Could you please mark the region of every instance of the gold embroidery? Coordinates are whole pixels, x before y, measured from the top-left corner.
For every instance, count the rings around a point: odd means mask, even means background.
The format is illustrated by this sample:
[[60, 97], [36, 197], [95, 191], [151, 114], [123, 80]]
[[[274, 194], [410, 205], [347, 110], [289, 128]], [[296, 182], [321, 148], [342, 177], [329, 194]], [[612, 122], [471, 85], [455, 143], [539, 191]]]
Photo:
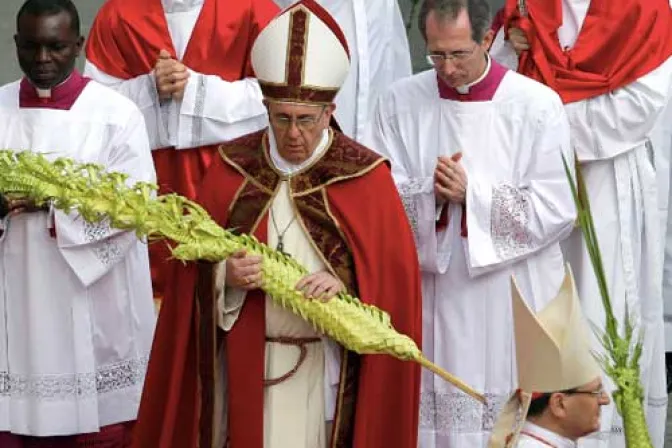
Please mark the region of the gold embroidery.
[[236, 192], [229, 206], [229, 207], [227, 215], [231, 217], [233, 206], [237, 203], [240, 196], [243, 190], [247, 187], [248, 183], [248, 179], [244, 178], [243, 182], [239, 188]]

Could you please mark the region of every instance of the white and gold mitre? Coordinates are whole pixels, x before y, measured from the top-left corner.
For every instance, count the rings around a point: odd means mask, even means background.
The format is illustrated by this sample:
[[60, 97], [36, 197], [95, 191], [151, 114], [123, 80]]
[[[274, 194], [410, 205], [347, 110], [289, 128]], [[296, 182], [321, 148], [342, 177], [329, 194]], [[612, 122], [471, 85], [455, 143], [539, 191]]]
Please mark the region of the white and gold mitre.
[[514, 328], [518, 373], [518, 391], [513, 394], [499, 416], [489, 443], [490, 448], [499, 448], [515, 444], [520, 430], [526, 418], [530, 403], [536, 394], [551, 393], [576, 388], [591, 382], [601, 375], [601, 370], [591, 351], [588, 327], [582, 312], [571, 269], [567, 266], [564, 280], [556, 297], [540, 312], [536, 314], [531, 310], [522, 296], [515, 281], [512, 277], [512, 295]]
[[266, 100], [305, 103], [328, 104], [332, 102], [346, 78], [350, 65], [350, 58], [347, 43], [343, 33], [332, 16], [322, 7], [313, 0], [301, 0], [284, 10], [263, 29], [254, 43], [251, 52], [252, 66]]

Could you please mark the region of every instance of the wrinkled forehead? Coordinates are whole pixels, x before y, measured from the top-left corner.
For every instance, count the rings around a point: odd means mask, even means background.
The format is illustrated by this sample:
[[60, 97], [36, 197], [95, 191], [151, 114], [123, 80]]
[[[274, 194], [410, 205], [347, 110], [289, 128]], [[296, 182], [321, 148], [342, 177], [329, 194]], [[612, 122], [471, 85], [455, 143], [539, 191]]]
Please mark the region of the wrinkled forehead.
[[320, 113], [326, 105], [320, 104], [303, 103], [293, 102], [269, 101], [267, 102], [270, 113], [274, 114], [295, 115], [315, 115]]
[[602, 380], [600, 377], [596, 377], [596, 378], [589, 382], [577, 388], [578, 389], [590, 391], [594, 391], [600, 389], [602, 386]]

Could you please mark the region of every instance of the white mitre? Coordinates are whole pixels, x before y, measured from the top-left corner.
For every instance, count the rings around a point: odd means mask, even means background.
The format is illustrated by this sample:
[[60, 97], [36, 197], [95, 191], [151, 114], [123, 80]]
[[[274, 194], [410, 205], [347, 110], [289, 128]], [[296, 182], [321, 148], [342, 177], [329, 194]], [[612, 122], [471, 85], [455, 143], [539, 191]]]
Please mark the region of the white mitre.
[[530, 404], [535, 394], [550, 393], [577, 388], [593, 381], [601, 375], [601, 370], [591, 351], [588, 327], [584, 318], [570, 267], [567, 264], [565, 277], [558, 294], [542, 311], [535, 315], [522, 296], [515, 281], [512, 277], [512, 298], [517, 361], [519, 390], [512, 395], [497, 420], [489, 443], [489, 448], [499, 448], [516, 445], [519, 433], [525, 421]]
[[350, 66], [350, 58], [345, 36], [333, 17], [322, 7], [313, 0], [301, 0], [283, 11], [262, 30], [253, 45], [251, 52], [251, 63], [265, 98], [270, 101], [317, 104], [331, 104], [344, 82]]

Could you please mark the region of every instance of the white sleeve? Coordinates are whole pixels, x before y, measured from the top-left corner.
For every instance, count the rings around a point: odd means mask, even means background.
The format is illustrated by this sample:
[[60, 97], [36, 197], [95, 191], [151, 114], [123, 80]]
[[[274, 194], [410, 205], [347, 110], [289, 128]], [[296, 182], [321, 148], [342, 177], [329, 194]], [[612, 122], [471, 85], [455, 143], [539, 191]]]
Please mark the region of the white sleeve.
[[393, 53], [393, 58], [391, 66], [392, 74], [392, 78], [388, 81], [391, 83], [397, 80], [411, 76], [413, 72], [412, 67], [411, 56], [408, 38], [399, 4], [396, 0], [392, 2], [392, 21], [391, 30], [393, 39], [391, 49]]
[[574, 166], [574, 160], [569, 149], [569, 127], [559, 99], [548, 117], [540, 119], [528, 154], [518, 154], [517, 181], [510, 183], [495, 182], [489, 178], [473, 176], [468, 173], [467, 197], [466, 202], [470, 274], [476, 275], [517, 262], [563, 239], [572, 231], [576, 216], [576, 209], [562, 160], [563, 153], [570, 167]]
[[[366, 140], [368, 146], [391, 161], [392, 169], [392, 174], [414, 235], [422, 272], [445, 273], [449, 264], [451, 249], [451, 240], [449, 229], [437, 230], [437, 205], [434, 193], [434, 176], [423, 176], [413, 172], [410, 157], [413, 148], [407, 148], [399, 135], [396, 119], [389, 116], [385, 110], [385, 95], [377, 104]], [[449, 217], [451, 227], [455, 223], [457, 216], [453, 214], [451, 208]]]
[[495, 61], [509, 69], [517, 72], [519, 60], [512, 45], [505, 38], [505, 33], [503, 28], [496, 34], [488, 53]]
[[215, 280], [214, 293], [216, 300], [218, 314], [218, 324], [221, 329], [225, 331], [229, 331], [238, 319], [246, 298], [246, 291], [239, 289], [226, 286], [226, 259], [215, 265], [214, 282]]
[[[140, 244], [134, 232], [112, 229], [106, 221], [96, 224], [87, 223], [75, 211], [69, 214], [56, 210], [54, 216], [57, 244], [64, 258], [83, 285], [88, 287], [102, 277], [121, 261], [135, 244]], [[105, 151], [106, 156], [104, 163], [108, 171], [127, 173], [129, 185], [139, 181], [155, 182], [155, 174], [143, 118], [138, 109], [132, 108], [124, 125], [114, 130]]]
[[[667, 322], [672, 319], [672, 213], [670, 213], [670, 194], [672, 189], [669, 183], [670, 177], [672, 170], [672, 156], [670, 148], [672, 148], [672, 101], [667, 106], [667, 116], [671, 119], [662, 125], [661, 133], [657, 142], [659, 146], [663, 146], [667, 157], [665, 166], [661, 157], [656, 153], [657, 159], [656, 169], [665, 171], [666, 180], [668, 181], [666, 193], [664, 223], [662, 228], [664, 232], [664, 250], [663, 279], [663, 299], [664, 315], [666, 323], [665, 327], [668, 327]], [[668, 352], [672, 351], [672, 346], [669, 345], [670, 338], [666, 336], [666, 341], [668, 345], [665, 347]], [[670, 332], [666, 328], [666, 333]]]
[[665, 106], [672, 87], [672, 56], [657, 69], [628, 85], [603, 95], [569, 104], [565, 106], [568, 115], [572, 133], [572, 145], [580, 161], [611, 158], [644, 144], [647, 140], [660, 114]]
[[[106, 86], [111, 88], [127, 97], [135, 103], [143, 114], [151, 149], [156, 149], [172, 146], [170, 140], [168, 129], [176, 127], [177, 109], [173, 101], [160, 101], [156, 88], [155, 77], [150, 73], [127, 80], [114, 77], [100, 70], [91, 61], [86, 61], [84, 71], [85, 75]], [[174, 116], [174, 122], [170, 122], [172, 116]]]
[[267, 112], [262, 102], [263, 98], [258, 82], [253, 78], [246, 78], [238, 81], [228, 82], [217, 76], [200, 74], [192, 71], [184, 95], [179, 111], [179, 126], [176, 148], [187, 148], [208, 145], [228, 141], [243, 135], [254, 132], [267, 126]]

